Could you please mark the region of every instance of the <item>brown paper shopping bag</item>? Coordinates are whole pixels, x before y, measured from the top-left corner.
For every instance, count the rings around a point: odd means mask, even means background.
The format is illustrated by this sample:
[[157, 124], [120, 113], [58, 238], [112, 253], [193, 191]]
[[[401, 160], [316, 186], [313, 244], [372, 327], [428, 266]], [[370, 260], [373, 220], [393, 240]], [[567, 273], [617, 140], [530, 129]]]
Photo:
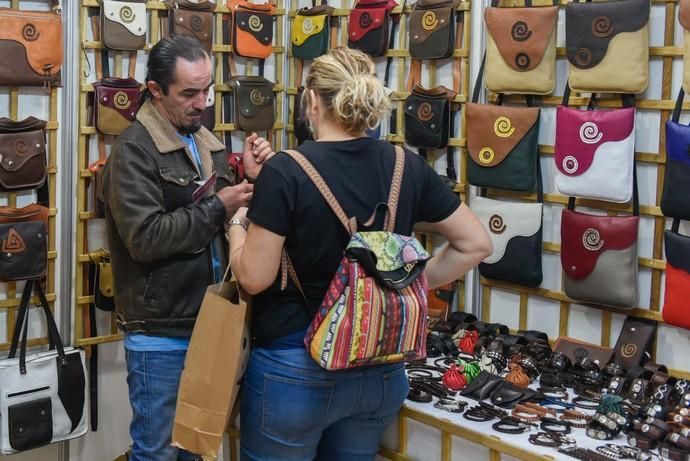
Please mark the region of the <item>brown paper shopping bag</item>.
[[230, 414], [238, 394], [240, 381], [245, 369], [250, 349], [249, 326], [249, 297], [241, 292], [236, 280], [209, 286], [206, 291], [192, 335], [180, 384], [172, 437], [173, 445], [199, 455], [216, 457], [220, 446]]

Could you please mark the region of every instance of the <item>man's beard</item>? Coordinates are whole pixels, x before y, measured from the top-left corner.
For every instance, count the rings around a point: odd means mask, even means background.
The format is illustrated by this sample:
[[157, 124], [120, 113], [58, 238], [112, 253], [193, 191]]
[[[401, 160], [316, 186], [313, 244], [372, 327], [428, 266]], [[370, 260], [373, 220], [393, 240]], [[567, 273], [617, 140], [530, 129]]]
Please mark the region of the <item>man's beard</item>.
[[182, 135], [186, 135], [195, 133], [201, 129], [202, 125], [202, 124], [201, 120], [199, 120], [188, 124], [180, 126], [178, 130]]

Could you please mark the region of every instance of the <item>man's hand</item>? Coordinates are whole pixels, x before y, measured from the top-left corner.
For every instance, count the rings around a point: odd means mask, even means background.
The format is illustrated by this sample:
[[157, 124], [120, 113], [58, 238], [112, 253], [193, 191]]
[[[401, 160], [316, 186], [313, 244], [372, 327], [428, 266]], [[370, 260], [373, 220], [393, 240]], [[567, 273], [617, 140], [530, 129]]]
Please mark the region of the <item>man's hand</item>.
[[245, 177], [251, 180], [253, 180], [257, 178], [264, 162], [270, 158], [275, 154], [269, 143], [266, 139], [260, 137], [255, 133], [253, 133], [244, 140], [243, 162]]
[[226, 212], [226, 216], [230, 217], [234, 215], [240, 207], [245, 207], [249, 205], [253, 194], [253, 185], [245, 182], [234, 186], [229, 186], [219, 190], [216, 194], [224, 204]]

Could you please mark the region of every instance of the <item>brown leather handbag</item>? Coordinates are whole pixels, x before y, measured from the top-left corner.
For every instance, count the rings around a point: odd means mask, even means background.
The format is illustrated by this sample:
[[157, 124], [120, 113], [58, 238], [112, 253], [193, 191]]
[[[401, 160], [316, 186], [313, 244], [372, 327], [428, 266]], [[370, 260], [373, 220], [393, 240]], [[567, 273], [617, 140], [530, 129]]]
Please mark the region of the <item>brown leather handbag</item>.
[[11, 191], [26, 190], [40, 187], [46, 180], [46, 157], [45, 134], [46, 122], [34, 117], [29, 117], [20, 121], [16, 121], [5, 118], [0, 118], [0, 191]]
[[559, 337], [554, 346], [554, 352], [559, 352], [564, 354], [574, 363], [579, 362], [586, 358], [592, 361], [602, 370], [610, 361], [613, 355], [613, 349], [594, 344], [568, 337]]
[[275, 9], [274, 4], [254, 4], [244, 0], [231, 0], [227, 6], [231, 9], [232, 27], [232, 37], [231, 42], [235, 54], [242, 57], [264, 59], [271, 55], [273, 48], [272, 44], [273, 38], [273, 16]]
[[114, 50], [135, 50], [142, 49], [146, 45], [147, 19], [146, 5], [144, 0], [131, 0], [127, 1], [117, 0], [102, 0], [101, 17], [101, 38], [104, 45], [108, 48]]
[[6, 8], [0, 8], [0, 69], [0, 86], [29, 86], [60, 85], [63, 60], [62, 20], [57, 7], [57, 2], [53, 1], [55, 12], [17, 10]]
[[118, 135], [123, 131], [134, 121], [141, 102], [140, 83], [132, 78], [123, 79], [111, 77], [93, 84], [95, 91], [95, 118], [94, 125], [101, 134], [110, 135]]
[[232, 88], [234, 104], [234, 121], [238, 128], [245, 131], [266, 131], [272, 129], [275, 122], [275, 100], [273, 90], [273, 83], [261, 76], [235, 76], [230, 79], [230, 85]]
[[452, 100], [456, 96], [455, 92], [443, 86], [427, 89], [417, 84], [405, 101], [405, 110], [404, 114], [405, 126], [405, 140], [409, 145], [421, 148], [444, 148], [448, 143], [451, 126], [451, 112]]
[[450, 57], [453, 53], [454, 49], [456, 29], [456, 9], [460, 0], [418, 0], [409, 18], [410, 28], [409, 52], [413, 58], [426, 59], [442, 59]]
[[45, 274], [47, 269], [47, 231], [48, 209], [35, 203], [22, 208], [0, 207], [0, 240], [1, 244], [0, 253], [0, 280], [7, 281], [15, 281], [39, 278]]
[[181, 34], [193, 37], [200, 41], [204, 46], [209, 53], [213, 43], [213, 28], [214, 16], [213, 12], [216, 8], [216, 4], [210, 1], [202, 1], [198, 3], [188, 0], [165, 0], [164, 3], [168, 11], [161, 14], [161, 31], [163, 37], [173, 34]]

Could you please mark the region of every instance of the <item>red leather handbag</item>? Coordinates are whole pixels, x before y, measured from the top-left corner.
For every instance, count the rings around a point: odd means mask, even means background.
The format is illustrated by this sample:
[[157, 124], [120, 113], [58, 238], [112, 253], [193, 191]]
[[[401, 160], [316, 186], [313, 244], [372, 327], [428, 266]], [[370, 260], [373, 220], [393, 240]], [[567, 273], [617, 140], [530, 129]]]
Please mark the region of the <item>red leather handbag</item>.
[[394, 0], [358, 0], [350, 13], [350, 17], [348, 25], [348, 47], [361, 50], [375, 57], [382, 56], [387, 50], [389, 46], [390, 32], [390, 11], [398, 5]]
[[674, 219], [671, 230], [665, 231], [665, 250], [667, 261], [665, 280], [665, 287], [664, 304], [662, 315], [664, 322], [690, 330], [690, 304], [687, 300], [690, 296], [690, 237], [678, 233], [680, 219]]

